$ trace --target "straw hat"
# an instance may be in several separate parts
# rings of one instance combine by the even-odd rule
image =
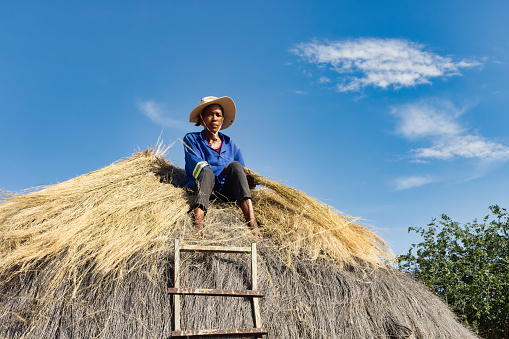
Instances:
[[[191,111],[189,118],[189,122],[196,123],[198,122],[198,119],[204,108],[209,105],[217,104],[223,107],[224,115],[223,125],[220,130],[228,128],[234,121],[236,116],[236,108],[234,103],[232,99],[228,97],[222,97],[218,98],[213,96],[208,96],[203,98],[195,108]]]

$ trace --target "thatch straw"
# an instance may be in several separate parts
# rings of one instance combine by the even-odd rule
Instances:
[[[68,265],[72,266],[81,261],[93,260],[98,264],[98,268],[106,272],[120,266],[136,252],[150,249],[155,250],[169,239],[182,232],[188,225],[189,202],[192,197],[182,189],[184,174],[182,170],[170,165],[149,150],[96,171],[32,193],[7,199],[0,207],[0,221],[2,225],[0,252],[0,270],[9,270],[14,264],[28,269],[40,259],[52,257],[66,251]],[[257,180],[268,189],[253,191],[256,213],[263,227],[263,232],[275,242],[279,250],[292,255],[303,255],[315,258],[322,255],[334,259],[339,263],[355,264],[355,259],[378,265],[382,258],[392,259],[392,254],[381,238],[366,228],[358,225],[353,219],[339,215],[336,211],[301,192],[257,175]],[[175,185],[161,185],[161,177],[168,177]],[[229,208],[224,204],[215,204],[212,209]],[[210,219],[207,223],[213,227]]]
[[[188,212],[193,197],[182,188],[184,177],[182,170],[167,163],[160,155],[149,150],[91,173],[31,193],[5,198],[0,208],[0,338],[169,337],[171,330],[171,304],[165,288],[172,282],[173,257],[172,246],[175,237],[189,243],[246,245],[254,241],[260,242],[260,287],[267,295],[262,302],[262,316],[271,338],[360,338],[389,336],[422,338],[439,337],[473,337],[470,333],[459,325],[444,304],[414,281],[382,264],[383,258],[391,258],[392,254],[383,241],[372,232],[299,191],[261,177],[257,179],[268,188],[254,191],[254,203],[266,240],[254,238],[244,223],[239,208],[215,201],[207,215],[204,237],[198,237],[192,228]],[[204,255],[187,255],[183,263],[183,284],[188,287],[249,288],[248,262],[238,256]],[[184,323],[187,329],[222,327],[250,326],[251,316],[249,305],[245,300],[197,297],[183,297]]]
[[[256,181],[266,188],[254,191],[255,210],[257,217],[264,227],[264,232],[268,235],[286,252],[295,255],[303,254],[314,259],[323,256],[333,259],[340,263],[355,265],[357,258],[365,263],[380,264],[382,259],[393,260],[393,253],[384,241],[369,229],[360,225],[357,219],[344,215],[325,204],[297,190],[258,175],[255,175]]]

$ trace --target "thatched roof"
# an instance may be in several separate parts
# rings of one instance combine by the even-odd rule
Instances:
[[[247,245],[257,241],[259,254],[259,287],[267,295],[260,301],[262,318],[271,338],[475,338],[473,334],[459,324],[444,303],[418,283],[387,265],[394,256],[381,238],[352,218],[343,215],[303,193],[258,176],[265,188],[253,191],[255,210],[266,238],[261,240],[254,237],[244,223],[239,208],[215,201],[207,214],[205,234],[198,237],[193,230],[188,213],[192,196],[183,189],[184,171],[164,161],[160,153],[148,150],[91,173],[31,193],[6,197],[0,208],[0,338],[169,338],[172,328],[172,302],[165,289],[173,283],[173,239],[178,238],[185,243],[196,244]],[[242,256],[218,254],[186,254],[182,266],[182,286],[200,288],[249,289],[249,261]],[[247,300],[230,298],[185,296],[183,300],[183,328],[191,329],[253,327],[250,304]]]

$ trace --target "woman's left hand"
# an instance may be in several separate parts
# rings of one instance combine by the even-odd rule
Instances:
[[[249,186],[250,190],[251,189],[255,188],[257,184],[255,179],[251,171],[251,170],[246,167],[244,167],[244,170],[246,174],[247,179]]]

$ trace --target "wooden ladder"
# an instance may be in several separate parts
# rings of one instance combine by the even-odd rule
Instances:
[[[181,245],[179,240],[175,238],[174,288],[168,288],[168,294],[173,294],[174,314],[174,331],[171,332],[172,337],[213,336],[238,335],[252,335],[260,338],[268,332],[262,328],[259,304],[259,299],[264,294],[257,290],[257,259],[256,242],[249,247],[233,247],[211,246]],[[202,252],[225,253],[251,253],[252,290],[230,290],[190,288],[181,288],[180,283],[180,252]],[[254,316],[254,328],[230,329],[187,330],[181,330],[181,295],[198,295],[219,296],[242,297],[251,297]]]

